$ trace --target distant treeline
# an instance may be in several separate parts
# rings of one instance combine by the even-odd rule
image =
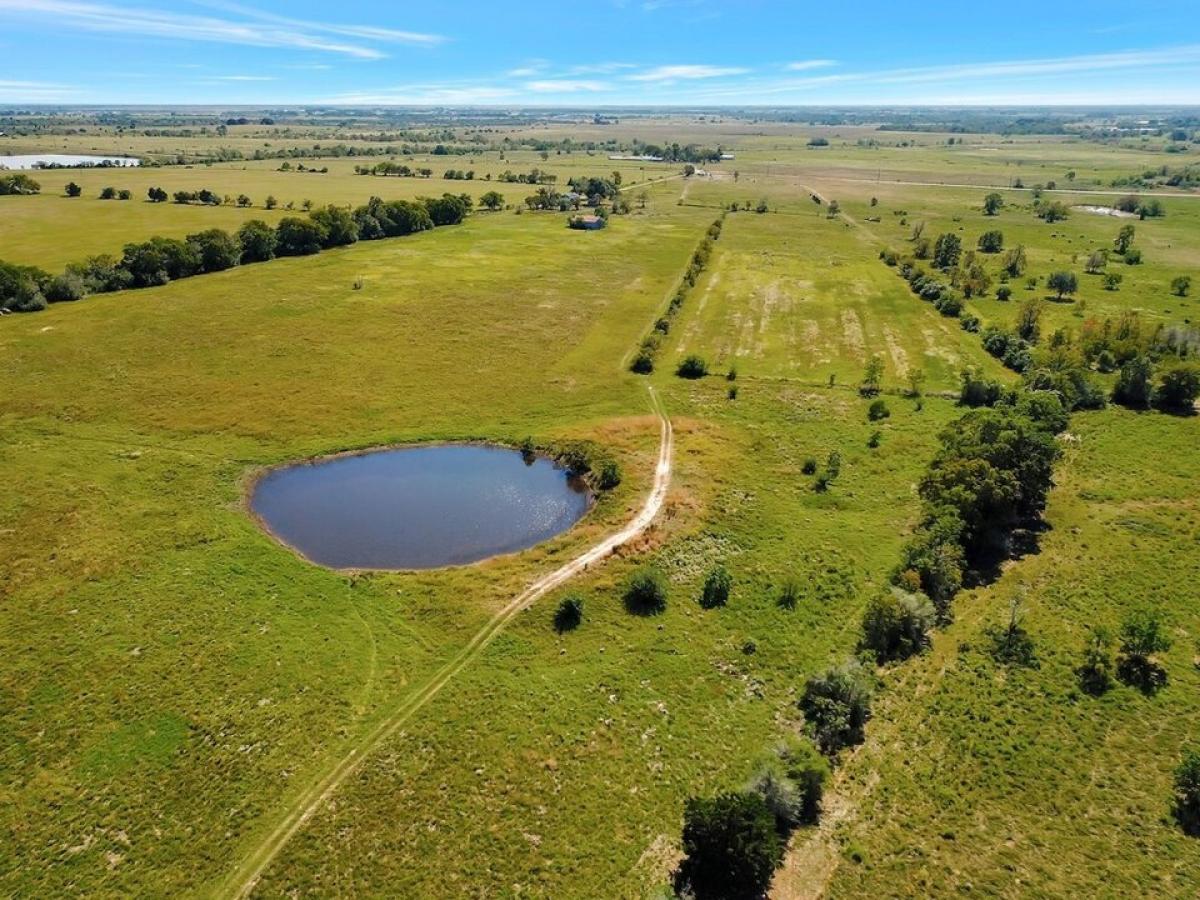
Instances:
[[[126,245],[120,260],[106,254],[93,257],[80,264],[69,265],[63,273],[54,277],[39,268],[0,263],[0,311],[26,312],[43,310],[48,303],[79,300],[90,294],[162,285],[171,281],[280,257],[318,254],[321,250],[367,240],[403,236],[464,221],[473,205],[470,197],[446,194],[439,198],[422,198],[416,201],[384,201],[376,197],[354,210],[331,205],[311,212],[308,218],[286,217],[273,227],[257,219],[246,222],[234,235],[215,227],[181,239],[158,237]]]

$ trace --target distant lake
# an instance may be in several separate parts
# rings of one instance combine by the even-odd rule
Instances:
[[[117,167],[140,166],[140,160],[136,158],[115,156],[106,156],[63,154],[54,154],[11,155],[0,155],[0,169],[21,170],[60,167],[66,168],[83,167]]]
[[[568,529],[587,512],[592,498],[585,484],[549,459],[524,455],[509,448],[481,445],[433,445],[339,456],[272,470],[255,484],[249,506],[273,535],[312,561],[333,568],[423,569],[466,564],[530,547]]]

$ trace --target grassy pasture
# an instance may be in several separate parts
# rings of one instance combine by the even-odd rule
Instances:
[[[814,129],[769,123],[623,122],[622,134],[728,144],[739,155],[713,178],[651,184],[649,206],[597,233],[568,232],[561,214],[476,214],[464,225],[105,296],[0,321],[0,409],[0,598],[3,603],[0,745],[0,893],[116,895],[216,895],[293,798],[408,696],[526,584],[627,519],[648,486],[658,434],[643,379],[621,367],[665,303],[717,209],[766,197],[772,212],[730,214],[707,268],[681,309],[651,377],[677,427],[676,474],[663,517],[646,537],[527,611],[359,770],[283,849],[258,887],[257,896],[655,896],[676,860],[681,807],[689,795],[742,786],[759,753],[800,724],[794,703],[807,675],[854,652],[862,606],[885,583],[918,510],[916,487],[944,426],[961,413],[945,393],[967,363],[1010,378],[971,335],[921,301],[876,256],[925,220],[927,236],[960,228],[967,248],[989,227],[1028,247],[1031,275],[1072,267],[1081,274],[1080,302],[1049,305],[1046,329],[1136,307],[1151,322],[1191,320],[1195,300],[1169,297],[1169,278],[1200,268],[1200,200],[1167,200],[1167,218],[1135,224],[1147,260],[1110,293],[1081,272],[1086,250],[1110,243],[1119,221],[1077,212],[1052,226],[1033,218],[1027,193],[1004,192],[1009,206],[993,220],[978,210],[985,190],[897,184],[903,174],[990,183],[1006,172],[1118,172],[1153,153],[1046,138],[975,137],[948,149],[943,136],[847,131],[827,149],[804,147]],[[1038,554],[1010,563],[997,583],[962,595],[956,619],[926,656],[887,671],[867,744],[837,770],[830,870],[795,868],[819,833],[802,830],[777,895],[997,894],[1194,896],[1200,850],[1167,821],[1170,769],[1197,732],[1195,434],[1198,420],[1110,410],[1075,417]],[[259,466],[346,449],[428,439],[518,440],[595,439],[621,459],[626,481],[571,532],[528,552],[457,570],[351,576],[310,566],[260,533],[241,507],[244,482]],[[354,159],[328,160],[329,175],[276,172],[279,162],[41,173],[47,196],[0,198],[0,258],[50,267],[139,238],[238,225],[267,196],[326,204],[494,188],[519,203],[529,185],[353,176]],[[1158,607],[1171,627],[1170,687],[1151,699],[1123,687],[1097,701],[1077,693],[1072,672],[1088,623],[1116,625],[1130,608]],[[985,632],[1021,593],[1041,666],[1005,672],[985,652]],[[428,158],[429,166],[599,175],[615,167],[600,155]],[[630,616],[618,597],[625,576],[647,559],[666,570],[672,598],[661,617]],[[252,210],[142,204],[148,185],[253,196]],[[869,353],[883,354],[890,419],[871,424],[855,388]],[[696,600],[706,569],[719,560],[736,579],[729,608],[703,611]],[[549,624],[566,589],[585,595],[583,627],[560,637]],[[833,490],[817,494],[801,466],[838,450],[844,464]],[[692,383],[673,377],[673,362],[691,352],[707,357],[717,374]],[[1018,281],[1012,302],[971,301],[985,319],[1008,325],[1026,291]],[[927,372],[924,404],[897,396],[908,367]],[[115,135],[71,135],[69,149],[117,151]],[[779,583],[793,573],[803,588],[795,611],[777,607]],[[676,169],[624,164],[626,183],[675,174]],[[918,147],[871,150],[839,141],[914,139]],[[545,134],[608,134],[608,126],[550,124]],[[131,203],[92,199],[108,183],[136,191]],[[847,216],[829,221],[809,192],[838,199]],[[52,195],[71,178],[86,186],[78,201]],[[162,138],[199,154],[210,139]],[[722,375],[737,364],[736,401]]]

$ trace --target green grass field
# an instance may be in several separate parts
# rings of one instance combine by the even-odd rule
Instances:
[[[665,119],[622,124],[622,136],[721,143],[738,157],[685,181],[676,167],[610,163],[603,155],[481,151],[473,167],[482,173],[547,168],[560,176],[621,173],[649,202],[596,233],[569,231],[561,213],[475,213],[462,225],[251,266],[0,318],[0,564],[0,734],[0,893],[16,896],[232,896],[240,873],[296,801],[420,691],[522,589],[627,522],[650,489],[660,432],[647,388],[652,385],[675,426],[674,475],[662,515],[645,535],[524,611],[341,784],[269,861],[253,896],[662,897],[678,855],[681,812],[687,797],[742,786],[766,749],[804,725],[796,703],[806,677],[854,653],[865,602],[886,584],[920,512],[916,487],[951,420],[962,367],[1013,381],[973,335],[914,296],[878,252],[907,246],[912,222],[973,242],[992,226],[1028,249],[1031,276],[1073,268],[1082,280],[1075,302],[1047,305],[1045,331],[1135,309],[1151,324],[1195,324],[1197,298],[1170,295],[1171,277],[1200,274],[1200,196],[1167,198],[1165,218],[1134,223],[1145,258],[1112,293],[1081,272],[1088,250],[1110,245],[1119,221],[1078,211],[1051,226],[1033,216],[1028,193],[1010,191],[999,217],[982,215],[983,189],[897,182],[1033,183],[1075,168],[1085,185],[1154,164],[1165,153],[1063,139],[974,136],[950,148],[942,135]],[[929,653],[886,669],[866,743],[837,765],[822,824],[796,833],[774,896],[1194,896],[1200,888],[1200,846],[1169,819],[1170,777],[1182,751],[1200,740],[1196,418],[1110,409],[1073,416],[1037,553],[1007,563],[996,582],[964,592]],[[261,467],[351,449],[432,440],[522,441],[589,438],[613,452],[626,476],[573,530],[525,552],[462,568],[415,573],[337,573],[307,563],[262,533],[245,509],[246,484]],[[346,204],[494,188],[519,205],[529,185],[355,176],[343,157],[324,175],[277,171],[279,161],[39,174],[43,196],[0,198],[0,258],[50,269],[136,240],[281,217],[261,200]],[[1088,628],[1150,605],[1170,625],[1169,686],[1152,698],[1122,686],[1099,700],[1080,693],[1073,672]],[[0,151],[189,152],[263,143],[261,129],[237,127],[227,139],[88,134],[0,141]],[[668,301],[718,210],[763,197],[771,212],[730,212],[708,265],[673,321],[652,376],[633,376],[624,366]],[[1039,666],[1004,670],[985,652],[985,628],[1001,621],[1020,594]],[[634,617],[620,603],[623,579],[648,560],[667,573],[671,599],[661,617]],[[142,203],[147,186],[251,195],[253,210]],[[869,356],[882,356],[888,419],[872,423],[856,388]],[[718,561],[735,577],[729,607],[705,611],[697,601],[705,571]],[[1010,326],[1027,291],[1018,281],[1011,302],[973,298],[969,307],[987,322]],[[562,636],[550,626],[556,602],[569,590],[585,597],[583,626]],[[802,468],[838,451],[843,472],[827,493]],[[674,377],[676,361],[695,352],[714,373],[694,382]],[[602,126],[548,123],[537,133],[596,140]],[[277,146],[338,140],[333,131],[270,135]],[[795,610],[776,603],[789,576],[802,585]],[[96,200],[105,184],[134,190],[132,202]],[[811,193],[838,200],[845,214],[829,220]],[[924,372],[926,397],[904,396],[914,371]],[[86,186],[80,199],[57,196],[70,179]],[[808,149],[812,134],[830,135],[831,147]],[[469,168],[460,156],[430,166]]]

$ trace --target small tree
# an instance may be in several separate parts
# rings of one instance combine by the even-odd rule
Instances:
[[[693,354],[684,358],[679,364],[676,370],[677,376],[688,379],[697,379],[705,377],[708,373],[708,366],[706,361],[698,355]]]
[[[1059,301],[1063,300],[1066,295],[1074,294],[1078,289],[1078,282],[1077,277],[1073,272],[1059,271],[1051,274],[1047,280],[1047,287],[1055,292],[1056,297]]]
[[[1136,231],[1135,227],[1131,224],[1125,224],[1119,231],[1117,236],[1114,240],[1114,249],[1117,254],[1122,256],[1127,253],[1132,246]]]
[[[793,576],[786,577],[780,587],[777,603],[781,608],[788,609],[794,609],[798,604],[802,594],[801,587],[799,580]],[[815,461],[813,461],[813,469],[815,472]]]
[[[563,598],[557,607],[554,617],[554,627],[557,632],[562,633],[575,630],[582,622],[584,598],[575,592]]]
[[[1185,832],[1192,836],[1200,836],[1200,752],[1193,750],[1188,752],[1175,772],[1174,787],[1174,803],[1173,812],[1178,823]]]
[[[1079,678],[1081,689],[1094,696],[1098,696],[1108,691],[1112,685],[1112,677],[1113,665],[1111,655],[1112,636],[1104,627],[1095,627],[1090,633],[1084,649],[1082,661],[1076,672]]]
[[[690,798],[685,806],[682,842],[684,857],[675,875],[675,887],[679,893],[689,892],[698,900],[756,900],[764,895],[783,857],[784,847],[772,814],[760,795],[746,792],[721,794],[711,799]]]
[[[933,263],[935,267],[945,270],[953,269],[958,263],[962,252],[961,241],[958,235],[951,233],[940,234],[935,243],[933,254]]]
[[[1022,304],[1018,314],[1016,325],[1016,333],[1021,339],[1035,344],[1040,336],[1040,322],[1044,307],[1043,302],[1035,298],[1027,300]]]
[[[1165,652],[1172,646],[1157,616],[1151,612],[1142,611],[1132,615],[1123,623],[1117,660],[1117,674],[1122,682],[1140,689],[1145,693],[1153,693],[1167,682],[1167,672],[1157,661],[1156,654]]]
[[[859,387],[859,394],[864,397],[874,397],[880,393],[884,364],[882,356],[876,354],[869,359],[865,370],[863,379]]]
[[[785,835],[799,826],[816,823],[819,818],[824,783],[829,776],[829,764],[810,742],[790,737],[776,748],[766,760],[760,763],[750,781],[749,790],[761,797],[774,816],[778,830]]]
[[[873,684],[868,674],[859,662],[851,660],[841,666],[830,669],[809,679],[804,688],[798,705],[804,715],[813,738],[824,753],[832,756],[843,748],[863,742],[865,725],[869,718]]]
[[[1085,272],[1088,274],[1100,274],[1105,268],[1107,264],[1107,253],[1103,250],[1095,250],[1089,256],[1085,266]]]
[[[1104,274],[1103,285],[1105,290],[1112,291],[1117,291],[1123,279],[1123,275],[1120,273],[1108,272]]]
[[[868,420],[874,422],[890,417],[890,412],[885,401],[881,398],[872,401],[868,410]]]
[[[99,199],[104,200],[112,200],[117,198],[117,191],[115,187],[109,186],[105,186],[100,193]]]
[[[1013,598],[1010,604],[1010,613],[1007,624],[1000,626],[992,626],[986,630],[991,642],[991,654],[996,661],[1003,665],[1036,666],[1036,659],[1032,639],[1023,625],[1022,596],[1019,592]]]
[[[1171,290],[1174,295],[1180,297],[1185,297],[1188,293],[1190,289],[1192,281],[1190,276],[1185,275],[1174,278],[1171,283]]]
[[[873,653],[880,664],[895,660],[905,659],[923,650],[929,643],[929,635],[935,623],[936,613],[931,601],[924,595],[894,588],[889,591],[878,594],[869,602],[863,616],[861,646]]]
[[[1200,367],[1194,363],[1181,363],[1167,369],[1161,376],[1156,394],[1157,404],[1164,410],[1176,412],[1190,412],[1194,409],[1197,398],[1200,394]]]
[[[726,606],[732,586],[732,579],[730,574],[723,565],[718,564],[709,571],[704,582],[700,603],[703,608],[708,609]]]
[[[981,252],[988,253],[999,253],[1003,248],[1004,241],[1002,232],[998,230],[991,230],[982,234],[978,241],[978,248]]]
[[[1037,216],[1049,224],[1067,219],[1069,215],[1069,210],[1067,206],[1060,201],[1049,201],[1051,202],[1041,204],[1038,208]]]
[[[638,615],[656,615],[666,610],[668,596],[667,581],[661,570],[651,565],[643,565],[630,576],[624,592],[624,602],[627,610]]]
[[[1117,403],[1135,409],[1150,409],[1153,401],[1153,364],[1147,356],[1136,356],[1122,365],[1112,393],[1112,400]]]
[[[71,197],[79,197],[82,193],[82,187],[71,180],[65,187],[66,196]]]
[[[995,216],[1004,205],[1004,200],[1001,194],[994,192],[985,196],[983,204],[983,210],[986,216]]]
[[[278,201],[273,195],[269,195],[266,199],[264,206],[267,210],[271,210],[275,209],[278,205]]]

